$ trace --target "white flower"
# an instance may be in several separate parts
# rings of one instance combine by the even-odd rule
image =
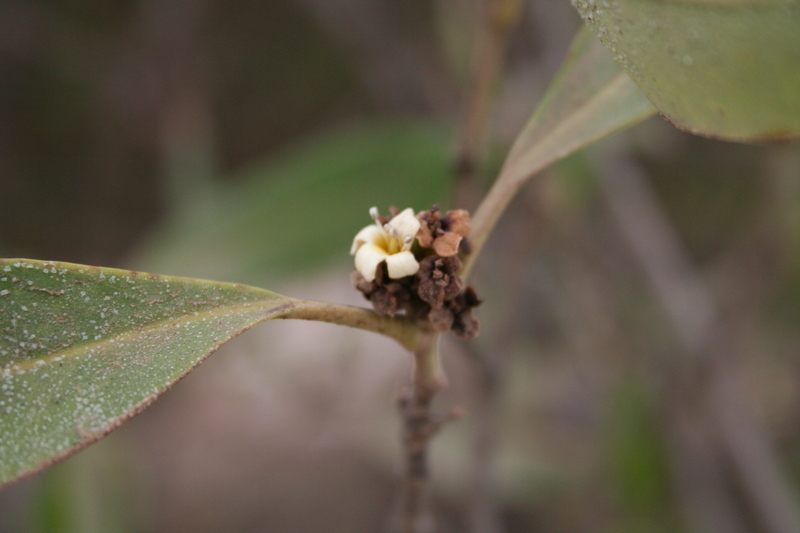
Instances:
[[[376,270],[380,263],[386,261],[389,278],[397,279],[418,273],[419,264],[410,250],[420,225],[411,208],[407,208],[382,226],[378,220],[378,210],[374,206],[369,212],[376,224],[368,226],[359,231],[353,242],[350,253],[355,256],[355,267],[367,281],[373,281],[376,276]]]

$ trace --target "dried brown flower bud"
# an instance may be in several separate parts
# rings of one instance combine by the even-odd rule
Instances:
[[[441,220],[442,228],[447,232],[451,232],[459,235],[462,237],[468,237],[471,231],[471,218],[469,214],[466,210],[460,209],[448,211],[446,215]]]
[[[438,206],[434,206],[428,211],[423,211],[416,216],[421,225],[416,237],[421,247],[426,248],[433,248],[438,256],[447,257],[455,255],[461,251],[461,245],[463,238],[467,237],[471,231],[471,221],[469,213],[465,210],[452,210],[441,216]]]
[[[448,332],[453,326],[455,318],[450,310],[444,306],[437,309],[431,309],[427,317],[436,331],[443,332]]]
[[[365,297],[373,304],[373,308],[380,314],[394,316],[399,311],[406,308],[411,301],[411,294],[407,287],[397,282],[391,281],[386,272],[386,265],[380,265],[376,272],[377,275],[375,280],[368,282],[358,271],[354,271],[351,275],[351,280],[355,288],[364,294]]]
[[[469,339],[474,337],[479,333],[480,325],[479,320],[473,315],[472,310],[482,303],[472,286],[469,286],[457,296],[447,304],[454,317],[453,332],[460,337]]]
[[[460,337],[467,339],[471,339],[478,335],[480,328],[480,322],[473,314],[471,309],[470,309],[456,316],[452,328],[453,333]]]
[[[386,315],[393,316],[410,302],[411,296],[408,290],[403,286],[395,281],[384,286],[379,287],[376,291],[372,293],[370,299],[376,312]]]
[[[463,284],[457,273],[462,267],[460,260],[455,256],[443,258],[435,255],[431,255],[422,260],[417,275],[418,284],[417,293],[421,299],[435,309],[440,308],[445,302],[454,298],[461,290]]]

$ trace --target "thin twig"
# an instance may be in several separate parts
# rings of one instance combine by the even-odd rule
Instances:
[[[429,469],[427,451],[427,444],[433,432],[430,409],[430,403],[431,397],[417,395],[417,387],[412,387],[406,391],[402,391],[398,399],[398,403],[403,422],[403,443],[405,452],[406,468],[406,473],[404,481],[403,514],[403,533],[420,533],[434,530],[433,522],[428,510],[424,508],[427,497],[427,488],[429,480]]]
[[[393,317],[378,314],[372,310],[353,306],[309,300],[289,299],[289,304],[272,318],[287,319],[297,319],[318,321],[341,325],[382,334],[395,340],[408,350],[414,352],[420,347],[420,335],[416,323],[412,320],[403,316]]]
[[[403,433],[402,438],[405,456],[405,475],[402,498],[402,533],[432,533],[435,529],[435,524],[429,508],[428,497],[430,477],[428,459],[428,445],[430,440],[439,430],[444,423],[459,415],[456,411],[445,417],[437,419],[431,412],[431,405],[435,395],[446,384],[441,365],[438,348],[439,334],[428,330],[421,335],[421,340],[415,354],[415,365],[413,385],[400,393],[398,403],[403,425]]]

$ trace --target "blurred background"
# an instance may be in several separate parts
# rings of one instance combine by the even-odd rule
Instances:
[[[499,224],[476,268],[474,283],[483,297],[481,337],[467,344],[448,339],[444,347],[451,387],[436,400],[441,412],[463,405],[469,415],[445,428],[433,443],[433,509],[442,532],[800,532],[800,151],[797,146],[747,146],[711,141],[679,132],[657,117],[549,168],[521,192]],[[476,38],[491,2],[444,0],[286,0],[225,2],[220,0],[3,0],[0,9],[0,255],[68,261],[254,284],[293,296],[363,304],[349,283],[351,237],[368,222],[369,206],[453,207],[459,134],[468,98]],[[100,442],[52,469],[0,492],[0,532],[368,532],[392,529],[401,455],[395,393],[409,380],[410,358],[388,339],[316,323],[284,322],[264,325],[231,342],[139,416]],[[561,63],[580,22],[571,4],[564,2],[524,2],[509,40],[473,193],[487,190],[507,150]]]

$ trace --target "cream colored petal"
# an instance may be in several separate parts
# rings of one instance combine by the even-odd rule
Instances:
[[[413,243],[413,240],[407,244],[405,241],[407,236],[415,237],[420,227],[420,222],[416,217],[412,209],[411,208],[407,208],[392,219],[387,225],[397,231],[397,237],[401,243],[406,244],[409,246]]]
[[[350,254],[355,255],[361,245],[368,243],[372,243],[380,246],[385,244],[386,235],[383,229],[376,225],[372,224],[364,228],[357,233],[352,244]]]
[[[356,268],[362,275],[366,281],[370,282],[374,280],[376,276],[376,269],[381,262],[390,257],[384,250],[372,243],[364,243],[358,249],[355,255],[355,264]]]
[[[419,265],[414,256],[410,251],[405,251],[386,257],[389,278],[397,279],[418,273]]]

